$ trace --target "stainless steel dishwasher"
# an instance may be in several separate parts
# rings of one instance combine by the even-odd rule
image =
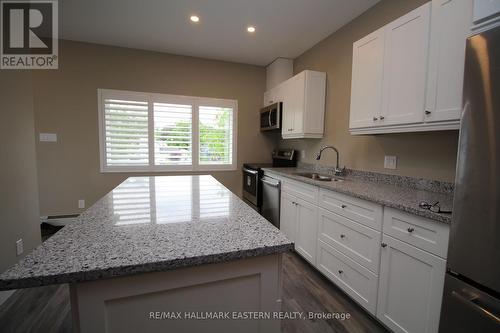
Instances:
[[[261,215],[269,221],[278,228],[280,228],[280,198],[281,184],[279,180],[265,175],[261,178],[262,192],[262,202]]]

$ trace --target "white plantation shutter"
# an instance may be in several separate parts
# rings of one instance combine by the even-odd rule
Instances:
[[[146,93],[99,89],[99,132],[101,172],[134,172],[185,171],[236,170],[236,143],[237,101],[233,100]]]
[[[192,165],[192,109],[191,105],[172,104],[162,103],[154,103],[154,123],[155,165]]]
[[[232,164],[233,140],[233,109],[225,107],[203,106],[199,106],[199,165],[222,164]]]
[[[123,100],[115,99],[104,99],[105,148],[106,165],[110,166],[126,166],[149,165],[148,142],[148,103],[145,101]]]

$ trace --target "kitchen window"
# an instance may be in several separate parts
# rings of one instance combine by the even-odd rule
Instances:
[[[236,142],[237,100],[159,94],[155,94],[98,89],[100,154],[101,172],[211,171],[220,170],[236,170]]]

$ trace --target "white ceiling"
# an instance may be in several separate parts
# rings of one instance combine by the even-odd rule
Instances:
[[[60,35],[65,39],[156,51],[259,65],[267,65],[278,57],[295,58],[378,2],[380,0],[62,0],[60,16],[61,24]],[[189,18],[193,13],[201,17],[198,24],[191,23]],[[247,33],[246,28],[249,24],[257,27],[254,34]]]

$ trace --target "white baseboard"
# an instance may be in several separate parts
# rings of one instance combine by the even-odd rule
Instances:
[[[0,291],[0,307],[13,293],[17,290],[8,290],[6,291]]]

